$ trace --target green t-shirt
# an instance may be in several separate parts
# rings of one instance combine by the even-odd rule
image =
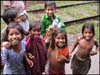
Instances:
[[[45,36],[46,29],[48,29],[49,25],[51,25],[53,21],[51,18],[49,18],[47,14],[43,16],[42,16],[40,21],[41,25],[41,35],[44,36]],[[55,18],[58,19],[59,22],[61,22],[61,27],[64,31],[65,28],[65,25],[64,24],[61,20],[61,19],[58,15],[54,15]]]

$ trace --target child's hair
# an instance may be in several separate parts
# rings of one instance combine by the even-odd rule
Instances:
[[[44,6],[46,10],[46,8],[47,6],[54,5],[55,9],[56,7],[56,3],[53,1],[46,1]]]
[[[38,26],[42,26],[41,25],[39,21],[34,21],[30,24],[29,31],[33,29],[31,28],[34,28]]]
[[[89,28],[92,32],[94,37],[95,34],[94,25],[93,23],[85,23],[82,28],[82,33],[83,33],[85,28]]]
[[[8,24],[9,24],[9,20],[12,21],[14,21],[14,19],[17,15],[18,14],[16,9],[12,8],[7,8],[9,9],[6,9],[3,13],[2,17],[5,23]]]
[[[18,30],[21,34],[22,36],[21,41],[24,37],[24,31],[20,24],[16,23],[11,23],[7,26],[6,31],[6,35],[5,35],[7,42],[8,40],[8,35],[11,28],[15,28],[18,29]]]
[[[67,41],[67,33],[63,30],[61,28],[57,28],[53,34],[52,35],[51,43],[50,48],[54,50],[55,48],[55,38],[59,33],[63,33],[65,37],[65,46],[64,47],[68,46]]]

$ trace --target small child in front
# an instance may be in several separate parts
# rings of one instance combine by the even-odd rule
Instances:
[[[25,47],[26,49],[26,45],[24,41],[22,41],[22,40],[24,36],[24,32],[22,28],[19,24],[14,23],[10,23],[8,27],[7,25],[6,34],[6,40],[11,44],[9,48],[2,47],[1,50],[1,56],[2,64],[4,65],[3,74],[13,74],[11,75],[16,74],[26,74],[24,65],[23,61],[23,57],[26,50]]]
[[[61,29],[56,29],[54,33],[53,35],[52,33],[52,38],[50,43],[50,47],[48,49],[48,53],[49,63],[48,74],[57,75],[61,75],[59,74],[64,75],[65,73],[65,63],[69,63],[70,58],[69,53],[69,51],[67,43],[67,37],[66,32]]]
[[[95,32],[94,27],[95,26],[91,23],[87,23],[83,25],[82,30],[82,34],[83,36],[78,38],[71,52],[72,53],[78,45],[77,51],[73,57],[71,62],[72,74],[82,74],[86,75],[88,73],[91,66],[91,61],[90,56],[95,55],[96,55],[99,49],[98,44],[96,40],[97,39],[94,39]],[[96,46],[96,50],[94,52],[92,49],[94,45]]]

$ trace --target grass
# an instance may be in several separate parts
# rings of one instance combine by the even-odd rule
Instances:
[[[79,5],[79,6],[75,6],[75,7],[68,7],[68,8],[60,9],[56,11],[59,13],[60,12],[60,13],[65,13],[75,18],[75,19],[80,19],[80,18],[83,18],[86,17],[87,15],[85,15],[85,13],[90,15],[89,16],[97,15],[97,14],[100,14],[97,12],[98,5],[96,3],[95,4]],[[81,14],[80,12],[82,12]],[[84,12],[86,12],[84,13]],[[95,7],[94,7],[95,6]],[[78,10],[77,9],[78,9]],[[82,10],[82,11],[81,11]],[[74,19],[73,19],[74,20]]]
[[[42,1],[41,4],[38,0],[37,2],[35,1],[29,1],[28,10],[30,10],[43,9],[44,7],[44,3]],[[57,8],[58,6],[67,5],[78,3],[83,1],[55,1],[56,3]],[[33,6],[34,3],[34,8]]]
[[[98,13],[97,10],[97,9],[99,5],[96,3],[94,4],[90,4],[83,6],[85,7],[80,6],[80,9],[87,11],[87,13],[93,15]]]

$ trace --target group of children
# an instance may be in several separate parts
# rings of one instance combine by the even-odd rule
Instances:
[[[94,38],[95,33],[94,26],[93,24],[89,23],[83,25],[82,30],[82,37],[79,37],[76,42],[71,51],[69,51],[67,40],[67,35],[64,29],[65,27],[64,23],[61,21],[60,17],[54,14],[56,7],[56,6],[55,2],[51,1],[47,1],[45,4],[45,9],[46,15],[42,16],[40,21],[35,21],[30,24],[28,33],[26,35],[25,29],[21,26],[20,21],[21,17],[20,16],[15,9],[11,8],[5,11],[2,17],[3,17],[3,19],[7,25],[7,26],[3,36],[2,34],[1,53],[1,57],[2,65],[4,65],[3,72],[3,74],[30,74],[36,75],[47,74],[60,75],[60,74],[64,75],[65,73],[65,63],[69,63],[71,58],[71,54],[75,49],[78,45],[78,47],[77,51],[73,57],[71,62],[72,74],[87,74],[91,66],[91,62],[90,55],[94,55],[97,54],[98,50],[99,50],[97,41]],[[92,49],[95,44],[96,48],[96,51],[92,51]],[[46,71],[46,67],[48,67],[47,69]],[[46,72],[47,71],[49,72]]]

